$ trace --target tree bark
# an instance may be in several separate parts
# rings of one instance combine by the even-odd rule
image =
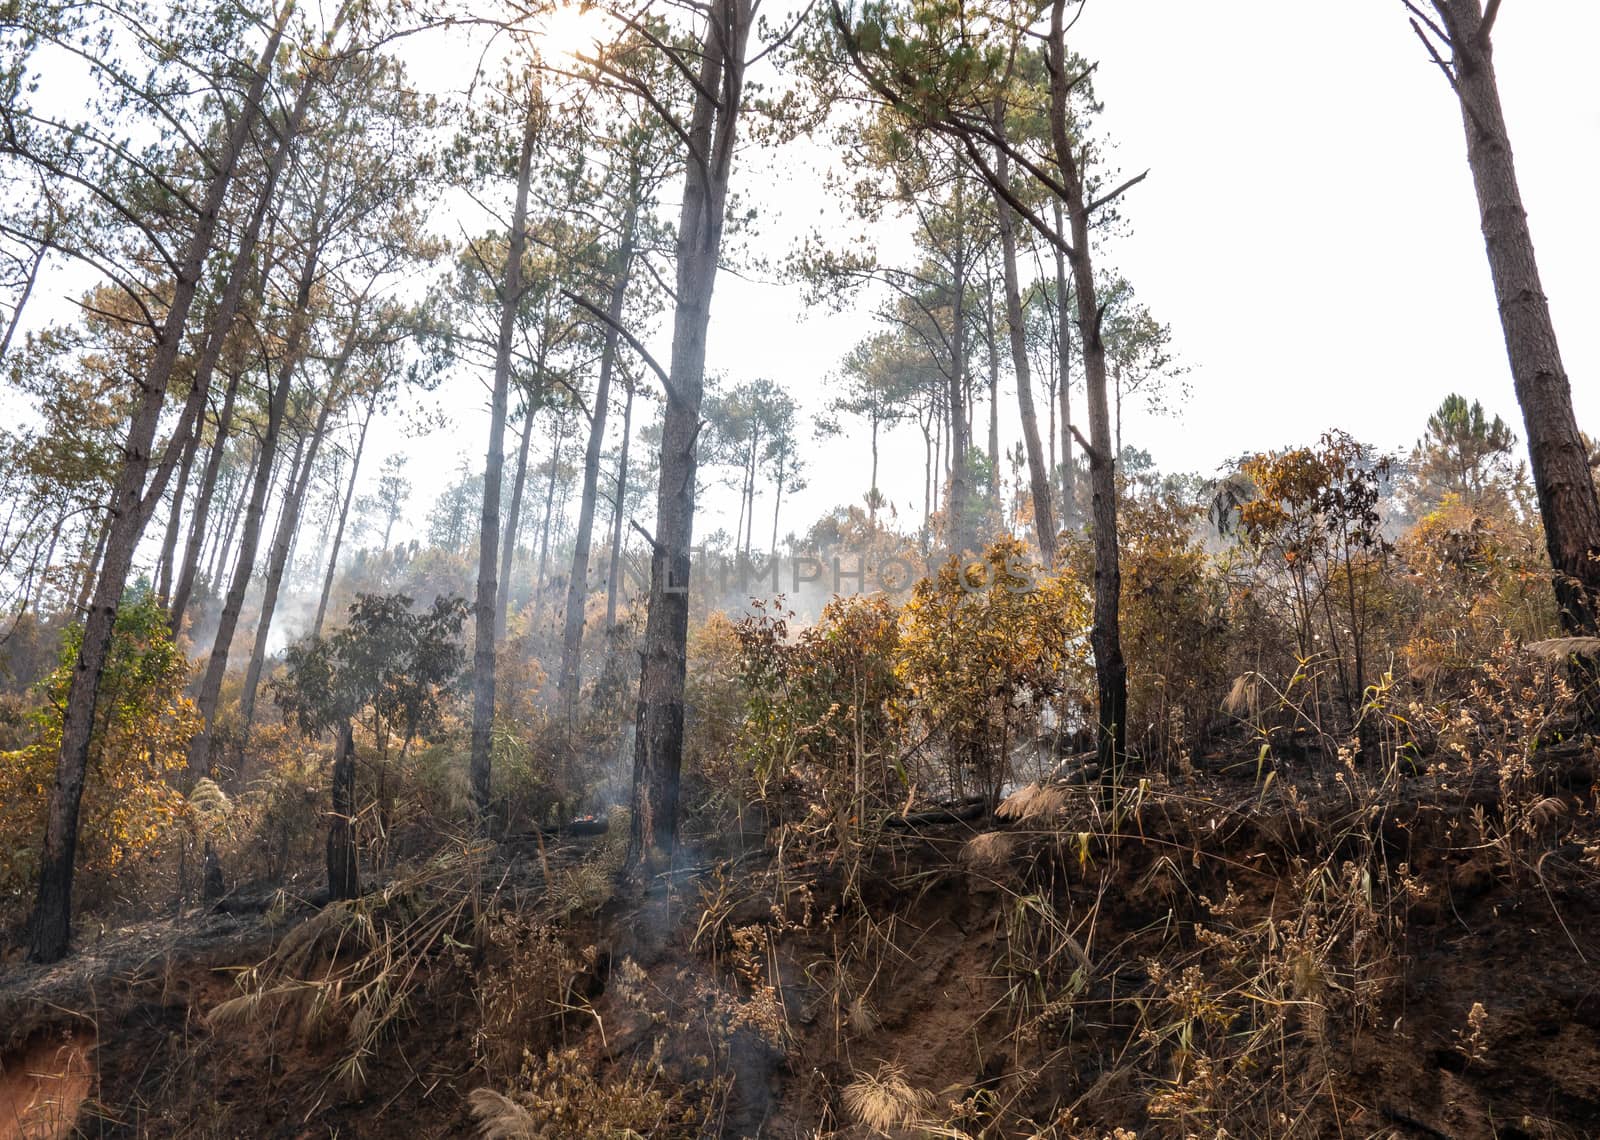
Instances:
[[[496,667],[497,565],[504,456],[504,436],[510,385],[512,343],[523,292],[522,271],[526,239],[528,204],[539,120],[537,91],[530,84],[517,169],[516,195],[508,240],[508,250],[496,354],[480,528],[478,581],[474,610],[473,710],[469,770],[472,801],[481,819],[489,806],[492,732],[495,704]]]
[[[1452,82],[1461,108],[1469,162],[1481,216],[1481,224],[1516,394],[1523,414],[1533,476],[1554,577],[1554,589],[1562,627],[1569,636],[1600,636],[1600,502],[1572,405],[1571,391],[1539,274],[1493,68],[1491,41],[1478,0],[1434,0],[1452,53]]]
[[[630,181],[627,211],[623,222],[622,239],[615,256],[603,349],[593,402],[589,436],[585,454],[580,505],[569,576],[564,619],[562,650],[558,679],[558,699],[569,729],[574,726],[581,678],[582,638],[584,629],[592,535],[603,446],[608,418],[611,382],[618,346],[618,328],[621,324],[632,265],[638,182],[637,175]]]
[[[744,82],[746,45],[754,16],[752,0],[711,0],[692,114],[685,134],[689,151],[677,239],[676,309],[663,424],[655,534],[652,546],[650,595],[642,658],[636,732],[629,863],[635,867],[670,858],[675,846],[683,736],[687,630],[699,431],[710,304],[721,252],[724,218]]]
[[[259,116],[270,69],[295,4],[290,0],[280,12],[257,63],[174,275],[172,299],[139,390],[106,526],[105,548],[63,714],[62,743],[48,806],[46,828],[41,850],[39,884],[29,930],[29,958],[38,963],[56,962],[66,954],[70,943],[71,893],[82,793],[87,771],[100,682],[108,658],[116,614],[148,515],[150,496],[158,499],[164,490],[161,479],[145,488],[155,434],[205,262],[212,249],[218,218],[237,169],[239,156]]]

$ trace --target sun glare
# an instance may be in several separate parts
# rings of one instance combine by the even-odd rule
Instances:
[[[571,59],[580,56],[592,56],[598,43],[605,37],[607,31],[604,12],[597,6],[581,6],[577,4],[560,4],[544,20],[542,46],[547,53]]]

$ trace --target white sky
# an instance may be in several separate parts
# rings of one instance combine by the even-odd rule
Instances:
[[[1269,0],[1091,0],[1073,36],[1077,51],[1101,62],[1095,83],[1123,171],[1151,170],[1125,203],[1131,231],[1107,252],[1159,319],[1169,322],[1194,395],[1176,417],[1153,419],[1128,411],[1124,441],[1150,449],[1163,470],[1211,470],[1243,451],[1307,442],[1335,425],[1387,450],[1408,447],[1446,392],[1475,397],[1522,432],[1493,299],[1455,99],[1409,29],[1400,0],[1373,0],[1330,7]],[[1600,433],[1600,324],[1592,318],[1600,293],[1600,214],[1592,206],[1600,172],[1600,89],[1590,81],[1589,51],[1600,38],[1600,5],[1512,0],[1496,24],[1497,67],[1523,191],[1582,426]],[[719,279],[710,334],[710,365],[736,379],[767,375],[783,384],[811,411],[826,403],[834,364],[872,325],[868,314],[803,313],[797,287],[756,284],[725,274]],[[779,208],[770,253],[781,253],[788,236],[835,212],[801,155],[747,155],[735,188],[765,209]],[[812,447],[808,487],[783,511],[783,531],[799,531],[837,502],[859,501],[868,480],[864,434]],[[922,444],[915,427],[906,427],[886,447],[880,482],[907,522],[921,520]],[[714,491],[706,497],[696,535],[734,526],[734,496]],[[1002,445],[1016,441],[1014,392],[1002,393]],[[464,421],[456,437],[478,457],[483,430]]]
[[[1240,452],[1309,441],[1335,425],[1385,449],[1408,447],[1445,393],[1460,390],[1521,428],[1501,340],[1454,97],[1409,30],[1400,0],[1369,0],[1332,6],[1269,0],[1091,0],[1072,37],[1077,52],[1101,62],[1095,84],[1122,171],[1151,170],[1123,207],[1132,231],[1107,250],[1106,266],[1123,272],[1157,317],[1169,323],[1194,396],[1174,419],[1126,413],[1125,442],[1150,449],[1163,470],[1211,470]],[[1592,207],[1600,173],[1600,96],[1588,58],[1600,35],[1600,5],[1511,0],[1496,25],[1497,67],[1523,191],[1582,427],[1600,434],[1600,324],[1592,318],[1599,298],[1600,214]],[[708,364],[734,381],[765,375],[781,383],[812,413],[826,404],[836,361],[873,326],[869,313],[804,313],[798,286],[756,283],[723,273],[714,300]],[[487,425],[483,378],[462,376],[438,396],[454,426],[423,440],[405,438],[397,421],[376,428],[364,469],[369,490],[387,451],[407,450],[417,488],[407,522],[415,530],[461,455],[480,468]],[[798,233],[841,212],[823,193],[805,144],[784,153],[744,151],[734,190],[763,211],[762,253],[780,258]],[[809,447],[809,487],[783,509],[783,531],[800,531],[835,503],[860,500],[868,481],[865,433]],[[921,520],[922,444],[914,425],[886,441],[879,483],[908,523]],[[423,86],[460,86],[476,62],[421,42],[411,41]],[[696,535],[734,526],[734,495],[715,490],[705,499]],[[1002,391],[1002,444],[1015,443],[1015,395]],[[28,317],[64,317],[64,299],[58,294]],[[668,320],[650,345],[665,360]],[[757,507],[758,535],[772,503],[764,493]]]
[[[1460,390],[1522,429],[1507,366],[1454,96],[1408,27],[1400,0],[1321,5],[1265,0],[1091,0],[1073,38],[1078,52],[1100,61],[1096,90],[1124,172],[1151,171],[1125,202],[1132,233],[1115,244],[1111,257],[1159,319],[1171,323],[1175,351],[1191,369],[1192,398],[1176,418],[1127,420],[1125,442],[1150,448],[1162,469],[1210,471],[1242,451],[1306,442],[1335,425],[1385,449],[1409,446],[1446,392]],[[1582,427],[1600,434],[1600,323],[1593,318],[1600,299],[1600,213],[1593,208],[1600,175],[1600,96],[1588,56],[1600,38],[1600,5],[1511,0],[1496,23],[1497,67],[1522,188]],[[718,361],[753,360],[815,405],[825,400],[823,376],[855,337],[836,321],[794,320],[794,301],[783,292],[722,281],[710,341]],[[813,483],[784,524],[799,529],[832,503],[860,496],[866,481],[860,440],[830,444],[815,455]],[[921,510],[921,438],[909,427],[884,482],[892,500]]]

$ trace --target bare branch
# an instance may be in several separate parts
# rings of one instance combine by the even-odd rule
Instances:
[[[1145,179],[1150,172],[1147,170],[1124,182],[1111,191],[1090,202],[1086,208],[1086,213],[1092,213],[1099,208],[1112,202],[1125,192]]]

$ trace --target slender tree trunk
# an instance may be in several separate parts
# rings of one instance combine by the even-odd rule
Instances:
[[[556,495],[561,447],[565,443],[567,425],[565,420],[558,418],[556,435],[553,441],[547,484],[547,491],[540,534],[540,545],[536,583],[536,596],[541,599],[545,590],[548,567],[549,539],[554,512],[553,507]]]
[[[206,460],[192,513],[183,561],[178,573],[176,585],[169,599],[169,625],[175,632],[180,630],[191,598],[198,573],[202,550],[220,469],[228,444],[233,421],[237,392],[243,370],[242,366],[230,374],[222,406],[218,414],[214,439]]]
[[[239,552],[196,703],[204,727],[191,743],[188,764],[191,780],[207,773],[212,759],[212,735],[233,639],[253,572],[293,376],[298,367],[310,318],[311,299],[321,252],[319,236],[332,169],[325,169],[307,236],[308,245],[298,282],[282,359],[269,400],[267,424],[260,445],[260,455],[245,516]]]
[[[769,551],[769,565],[776,560],[779,528],[779,518],[785,479],[785,462],[788,451],[784,450],[778,454],[778,466],[774,488],[775,496],[773,519],[772,537]]]
[[[1027,350],[1017,262],[1016,218],[1009,205],[996,193],[995,200],[999,221],[1008,330],[1029,471],[1036,540],[1046,565],[1053,565],[1056,558],[1056,534],[1049,473],[1041,444],[1033,397],[1030,362]],[[1009,178],[1008,159],[1005,149],[999,149],[996,158],[996,174],[1003,182]],[[1003,108],[997,104],[995,115],[997,132],[1004,138]]]
[[[233,498],[230,490],[231,506],[220,540],[215,548],[207,575],[208,587],[215,591],[223,578],[238,529],[246,511],[251,490],[261,458],[259,441],[253,443],[248,457],[237,473],[236,480],[239,484],[237,497]]]
[[[271,547],[254,641],[240,699],[240,749],[247,743],[254,716],[257,693],[265,662],[266,652],[277,601],[290,556],[321,445],[326,435],[331,414],[340,394],[343,372],[356,343],[357,327],[352,329],[343,354],[335,367],[309,436],[304,437],[304,455],[295,474],[292,469],[278,524]]]
[[[1123,391],[1121,367],[1120,363],[1113,363],[1112,368],[1113,391],[1115,396],[1114,405],[1114,428],[1115,454],[1119,459],[1122,454],[1122,415]]]
[[[582,490],[567,591],[557,695],[569,728],[574,725],[581,677],[582,636],[584,631],[592,534],[600,471],[600,462],[608,419],[610,388],[619,339],[617,330],[621,323],[631,270],[638,181],[637,175],[630,183],[628,209],[623,225],[623,238],[616,254],[602,355],[596,387],[584,463]]]
[[[721,251],[724,217],[743,90],[746,46],[754,16],[751,0],[712,0],[687,138],[689,150],[677,239],[676,310],[663,427],[655,535],[652,547],[650,596],[642,657],[636,735],[629,863],[647,867],[659,857],[670,858],[675,846],[684,723],[684,697],[697,455],[710,303]]]
[[[469,775],[473,802],[481,819],[487,810],[490,796],[492,727],[495,709],[496,667],[496,629],[499,584],[497,577],[505,428],[510,386],[512,343],[523,292],[522,273],[534,152],[537,140],[540,104],[536,89],[530,83],[517,170],[516,196],[510,232],[495,363],[480,529],[478,580],[474,612],[473,708]]]
[[[184,515],[183,509],[193,464],[202,440],[202,433],[197,424],[183,448],[173,492],[171,507],[157,566],[156,594],[170,604],[177,540]]]
[[[1570,636],[1600,637],[1600,501],[1572,405],[1571,392],[1541,280],[1519,187],[1493,66],[1491,41],[1478,0],[1434,0],[1452,55],[1453,84],[1461,107],[1468,154],[1507,352],[1528,441],[1532,473],[1553,569],[1555,592],[1562,628]]]
[[[354,899],[360,896],[359,875],[355,841],[355,759],[352,724],[347,720],[340,726],[332,769],[332,801],[326,855],[330,901]]]
[[[992,265],[986,275],[987,295],[985,309],[985,321],[988,346],[989,396],[988,450],[991,469],[989,491],[997,515],[1003,526],[1005,518],[1002,487],[1003,483],[1000,459],[999,424],[998,412],[1000,383],[1000,359],[997,330],[995,326]]]
[[[332,540],[332,547],[310,636],[314,638],[320,637],[332,592],[345,529],[357,482],[369,427],[375,412],[381,387],[374,385],[362,422],[352,460],[349,480],[340,508]]]
[[[870,431],[871,467],[869,486],[869,526],[876,531],[876,517],[880,495],[878,488],[879,444],[878,440],[880,421],[875,410],[871,417]]]
[[[621,563],[623,551],[623,525],[626,501],[632,409],[635,389],[631,378],[625,377],[625,397],[621,439],[611,525],[611,547],[607,583],[607,595],[605,623],[608,634],[616,625],[617,604],[620,591]]]
[[[47,810],[47,823],[40,854],[39,885],[29,931],[29,959],[47,964],[65,956],[70,942],[71,894],[82,793],[87,772],[100,683],[109,652],[116,615],[137,548],[153,504],[165,491],[163,476],[145,488],[154,438],[205,262],[213,247],[218,218],[237,169],[239,156],[260,115],[268,74],[294,6],[291,0],[278,15],[230,130],[174,276],[174,291],[132,415],[107,522],[104,553],[64,709],[61,747]]]
[[[84,613],[88,609],[97,575],[106,547],[108,528],[101,525],[93,527],[97,537],[84,566],[75,604],[75,612]]]
[[[525,416],[509,507],[506,513],[505,533],[502,540],[499,586],[497,593],[496,642],[503,641],[506,635],[513,569],[520,528],[524,494],[535,415],[530,392],[528,409]]]
[[[1064,203],[1070,228],[1071,263],[1088,406],[1094,554],[1094,605],[1091,641],[1096,663],[1098,732],[1097,743],[1102,780],[1109,783],[1118,780],[1126,753],[1127,677],[1120,639],[1120,572],[1115,464],[1107,395],[1106,355],[1100,332],[1101,313],[1097,302],[1090,242],[1090,219],[1081,167],[1068,132],[1069,61],[1065,49],[1065,0],[1053,0],[1048,52],[1051,75],[1051,132],[1055,155],[1066,194]]]
[[[1070,396],[1071,370],[1071,347],[1069,331],[1072,320],[1065,254],[1059,247],[1055,249],[1058,347],[1058,395],[1061,411],[1063,524],[1068,530],[1077,531],[1079,524],[1077,501],[1076,463],[1073,452],[1073,427]],[[1058,199],[1054,204],[1054,220],[1057,233],[1065,233],[1062,209]]]
[[[747,506],[743,514],[745,524],[744,545],[744,558],[748,562],[752,547],[754,509],[760,440],[760,431],[753,426],[749,452],[749,465],[746,488]]]
[[[23,312],[35,285],[44,259],[50,247],[49,232],[53,227],[48,227],[46,235],[35,254],[22,290],[7,324],[3,338],[0,338],[0,362],[4,361],[15,333],[20,324]]]
[[[966,316],[967,265],[965,191],[965,179],[958,174],[954,194],[955,253],[953,258],[952,359],[948,382],[947,412],[949,427],[949,490],[947,498],[947,540],[953,552],[960,553],[972,545],[969,502],[970,498],[969,423],[966,413],[966,379],[967,357]]]

